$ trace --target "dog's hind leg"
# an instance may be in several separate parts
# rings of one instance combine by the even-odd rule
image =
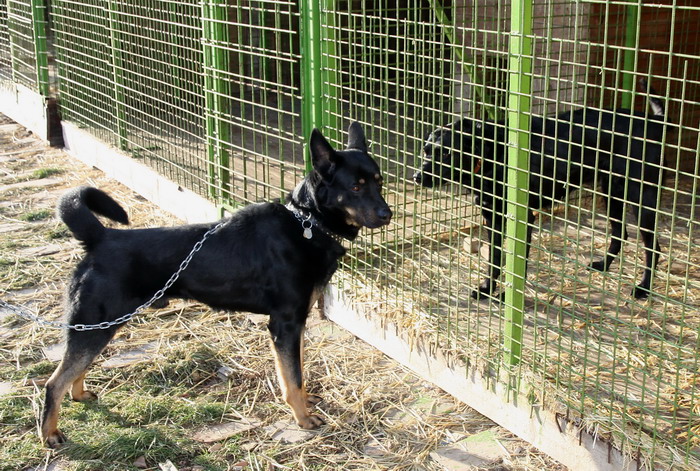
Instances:
[[[66,393],[71,389],[71,397],[76,400],[86,400],[88,392],[83,389],[83,381],[87,370],[95,356],[86,352],[80,355],[67,354],[47,382],[45,387],[46,393],[41,422],[41,436],[46,445],[54,449],[66,441],[65,435],[58,429],[58,418],[61,407],[61,403]],[[76,392],[81,397],[76,399]]]
[[[71,398],[76,401],[85,401],[95,399],[96,395],[84,389],[84,380],[87,370],[94,359],[102,350],[112,337],[113,332],[102,335],[86,332],[80,333],[70,332],[65,354],[59,365],[47,382],[45,388],[46,392],[44,405],[41,418],[41,427],[40,432],[42,439],[46,445],[54,449],[66,441],[66,437],[58,428],[58,419],[62,401],[66,393],[70,391]],[[92,337],[85,343],[86,335]]]
[[[645,247],[645,267],[643,276],[640,284],[635,287],[632,293],[635,299],[642,299],[647,298],[650,292],[652,278],[654,269],[658,260],[660,252],[660,246],[655,232],[656,224],[656,211],[643,203],[640,210],[639,223],[639,228]],[[653,194],[654,204],[656,199],[656,193],[654,190]]]
[[[278,379],[284,400],[290,407],[295,420],[299,426],[305,429],[312,429],[321,425],[325,422],[318,416],[309,414],[308,407],[319,402],[321,398],[307,394],[303,379],[303,336],[304,324],[294,320],[280,320],[287,316],[271,314],[271,320],[268,326],[271,335],[272,347]]]
[[[607,214],[611,228],[611,241],[607,252],[604,258],[600,260],[591,262],[589,266],[591,269],[603,272],[607,271],[612,263],[619,254],[622,245],[622,241],[627,239],[628,235],[624,219],[624,202],[615,196],[608,197],[608,209]]]
[[[490,296],[494,289],[501,272],[502,260],[503,220],[502,215],[497,214],[495,217],[484,212],[490,245],[489,268],[489,274],[487,278],[483,280],[478,289],[472,292],[472,298],[478,300],[486,299]]]

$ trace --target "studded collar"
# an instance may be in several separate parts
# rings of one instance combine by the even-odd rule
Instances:
[[[291,203],[287,203],[285,206],[295,217],[301,224],[303,231],[303,237],[307,239],[313,239],[313,230],[314,228],[320,231],[342,245],[342,243],[346,238],[338,234],[331,231],[324,226],[309,212],[303,210],[295,206]]]

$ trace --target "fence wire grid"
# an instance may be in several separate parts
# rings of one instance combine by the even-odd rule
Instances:
[[[350,119],[361,121],[385,176],[386,196],[396,214],[388,229],[363,236],[353,248],[335,282],[363,309],[478,367],[495,383],[516,378],[515,385],[529,400],[590,428],[642,463],[665,469],[699,469],[700,465],[700,152],[700,7],[692,0],[625,1],[605,0],[401,0],[397,2],[236,0],[226,2],[145,0],[30,1],[0,0],[0,82],[6,87],[16,83],[59,98],[64,121],[79,125],[183,186],[225,207],[284,196],[306,172],[304,141],[312,127],[319,127],[339,146]],[[496,240],[485,228],[481,208],[473,194],[493,199],[493,184],[503,183],[504,270],[494,295],[479,301],[470,296],[489,272],[489,250]],[[603,257],[614,235],[608,201],[612,187],[605,140],[626,143],[617,153],[624,165],[623,213],[629,235],[607,272],[588,269],[591,261]],[[464,156],[449,163],[444,184],[431,188],[417,184],[413,176],[423,168],[426,139],[437,129],[453,133],[453,142],[444,149]],[[543,193],[551,176],[532,166],[546,143],[569,149],[554,160],[571,184],[551,205],[529,208],[528,195]],[[648,300],[631,295],[645,268],[645,245],[637,227],[645,209],[653,209],[656,262]],[[597,137],[586,145],[595,159],[582,165],[573,154],[576,113],[599,117],[580,129]],[[476,187],[457,167],[476,157],[497,169]],[[465,148],[449,124],[467,120],[480,144]],[[634,187],[653,186],[653,201],[638,205]],[[541,185],[519,193],[515,178],[523,178]],[[528,261],[526,265],[523,234],[533,229]],[[653,117],[652,96],[663,104],[663,115]],[[596,176],[588,181],[570,176],[580,170]],[[624,125],[630,111],[638,113],[633,125]],[[658,138],[651,135],[656,123],[664,130]],[[658,146],[664,163],[650,157]],[[642,176],[632,169],[644,160]],[[51,71],[51,90],[42,87]],[[437,172],[429,169],[422,175],[437,178]],[[614,129],[603,133],[608,117]]]

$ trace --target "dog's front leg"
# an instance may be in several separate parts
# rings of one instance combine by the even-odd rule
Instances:
[[[306,392],[303,379],[303,336],[304,324],[294,320],[280,321],[273,315],[268,327],[271,335],[272,347],[278,379],[284,400],[290,407],[297,424],[304,429],[313,429],[325,423],[319,416],[309,414],[308,407],[321,401],[318,396],[310,395]]]
[[[607,216],[611,227],[610,244],[606,254],[602,259],[590,262],[589,267],[594,270],[603,272],[607,271],[620,252],[622,245],[622,241],[627,239],[628,235],[624,219],[624,201],[615,195],[611,195],[608,199],[608,209]]]
[[[484,212],[488,234],[488,238],[490,242],[489,259],[489,276],[483,280],[478,289],[472,292],[472,298],[479,300],[485,299],[491,296],[501,272],[502,250],[502,223],[503,219],[498,215],[494,218],[492,214]]]

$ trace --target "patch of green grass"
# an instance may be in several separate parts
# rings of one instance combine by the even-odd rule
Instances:
[[[48,219],[52,217],[54,213],[52,210],[46,209],[43,209],[34,211],[22,214],[19,218],[20,220],[28,222],[35,222],[44,220]]]
[[[135,427],[125,427],[113,420],[100,421],[98,426],[93,415],[89,414],[78,420],[63,420],[65,427],[71,431],[68,443],[60,450],[60,454],[75,464],[75,469],[88,471],[98,469],[106,471],[137,470],[133,463],[137,458],[144,456],[149,467],[157,469],[158,464],[170,459],[173,463],[185,460],[189,461],[203,452],[203,446],[186,439],[180,430],[164,424]]]
[[[46,237],[50,240],[62,239],[72,237],[72,234],[65,225],[61,225],[47,231]]]
[[[95,402],[65,404],[60,424],[69,437],[69,443],[59,452],[76,465],[77,470],[91,470],[98,469],[106,471],[136,470],[132,463],[140,456],[144,456],[150,468],[168,459],[174,462],[199,463],[207,469],[220,469],[226,461],[219,451],[215,457],[206,457],[208,446],[194,441],[189,436],[194,428],[206,424],[219,422],[227,407],[222,403],[208,403],[204,401],[189,401],[182,398],[170,396],[150,396],[141,390],[134,391],[132,382],[124,384],[133,388],[129,390],[112,391]],[[236,450],[238,445],[226,445]]]
[[[34,416],[29,398],[10,396],[4,398],[0,398],[0,425],[1,429],[7,427],[14,427],[18,428],[27,427],[32,427],[34,424]]]
[[[118,415],[128,426],[140,426],[162,422],[171,423],[177,426],[184,427],[217,421],[226,413],[226,404],[219,402],[207,402],[206,398],[202,400],[192,400],[174,395],[165,395],[153,396],[141,393],[135,394],[131,391],[118,393],[112,392],[103,399],[104,404],[109,406],[110,410]]]
[[[64,169],[54,168],[44,168],[35,170],[31,175],[29,179],[40,179],[47,178],[51,176],[58,175],[64,173]]]
[[[5,441],[0,447],[0,471],[15,471],[38,467],[44,460],[44,451],[37,434],[32,427],[31,431],[27,430],[21,440],[14,439]],[[6,433],[0,427],[0,432],[5,437],[13,436]],[[17,435],[15,430],[13,435]]]
[[[20,381],[26,378],[31,378],[44,377],[50,375],[57,365],[47,360],[42,360],[40,361],[31,361],[26,367],[17,369],[13,366],[6,366],[0,367],[0,377],[7,381]],[[10,318],[12,322],[16,318]]]
[[[31,364],[19,371],[23,375],[20,377],[26,377],[31,378],[47,376],[51,374],[54,370],[56,368],[56,364],[48,360],[43,360]]]
[[[22,246],[15,241],[16,240],[8,239],[2,244],[2,248],[6,250],[10,250],[10,251],[17,248],[21,248]]]
[[[222,443],[222,447],[214,453],[205,452],[198,456],[193,460],[193,464],[201,466],[207,471],[218,471],[226,469],[230,469],[231,464],[243,460],[249,459],[246,453],[241,450],[238,440],[229,440]],[[261,469],[261,467],[252,467],[249,469]]]
[[[4,437],[0,442],[0,471],[13,471],[31,466],[38,465],[43,457],[42,447],[38,439],[35,426],[36,422],[30,398],[25,397],[0,398],[0,436]]]
[[[78,403],[64,398],[59,428],[68,436],[68,442],[53,454],[51,460],[61,460],[66,470],[137,471],[134,462],[138,457],[144,456],[149,469],[158,469],[158,464],[170,459],[178,468],[198,465],[209,471],[228,469],[232,463],[247,459],[250,454],[240,448],[240,437],[233,437],[220,442],[216,450],[211,451],[211,445],[194,441],[191,437],[192,431],[206,425],[219,423],[232,406],[214,394],[207,394],[213,376],[221,361],[216,350],[186,341],[176,348],[165,351],[166,357],[157,361],[137,364],[117,369],[95,369],[88,379],[88,387],[99,394],[101,385],[108,385],[108,390],[96,401]],[[37,408],[41,402],[38,394],[34,397],[11,398],[0,401],[0,447],[0,471],[7,471],[39,466],[47,455],[36,434]],[[48,361],[38,361],[19,369],[12,366],[0,366],[0,376],[16,381],[29,377],[46,376],[56,365]]]

